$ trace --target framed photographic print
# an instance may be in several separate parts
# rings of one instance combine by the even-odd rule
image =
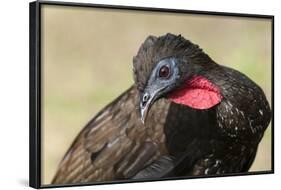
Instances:
[[[74,186],[115,183],[152,181],[259,174],[274,173],[274,134],[273,73],[274,63],[274,17],[270,15],[260,15],[152,8],[42,1],[30,2],[30,186],[36,188]]]

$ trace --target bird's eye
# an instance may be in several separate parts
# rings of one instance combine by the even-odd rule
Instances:
[[[163,78],[167,78],[170,74],[170,70],[168,66],[162,66],[159,71],[159,77]]]

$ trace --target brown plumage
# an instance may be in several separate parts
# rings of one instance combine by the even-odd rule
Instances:
[[[159,37],[149,36],[141,46],[133,61],[134,65],[133,69],[135,82],[128,90],[98,113],[79,134],[64,157],[52,182],[54,184],[66,184],[127,179],[146,179],[175,176],[221,174],[248,171],[255,158],[257,147],[270,121],[271,112],[265,96],[261,88],[240,72],[217,64],[197,46],[182,37],[170,34]],[[200,76],[199,81],[206,86],[210,83],[219,89],[219,103],[214,103],[211,108],[197,109],[189,105],[189,100],[183,100],[183,104],[176,103],[169,97],[172,92],[181,89],[182,85],[194,76]],[[167,79],[158,79],[156,71],[161,64],[167,65],[171,72]],[[208,91],[213,90],[208,88],[207,92],[196,89],[203,101],[213,100],[215,96]],[[168,83],[169,77],[174,80]],[[210,105],[203,103],[199,106]],[[152,102],[152,95],[156,97]],[[157,91],[157,96],[152,94]],[[141,119],[145,120],[144,125]],[[183,105],[186,101],[188,105]],[[161,95],[159,90],[161,86]]]
[[[156,103],[150,112],[152,113],[149,119],[149,124],[145,126],[141,123],[138,107],[139,102],[138,93],[134,85],[130,89],[125,92],[118,98],[101,111],[83,130],[79,135],[69,150],[60,164],[59,169],[52,183],[56,184],[65,183],[90,182],[129,178],[136,174],[138,171],[161,155],[166,153],[165,142],[165,136],[163,132],[163,126],[168,111],[169,103],[167,100],[162,100]]]

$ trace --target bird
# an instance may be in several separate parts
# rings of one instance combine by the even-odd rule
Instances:
[[[175,177],[221,175],[248,172],[255,158],[259,144],[271,120],[271,109],[262,88],[244,74],[236,70],[217,63],[197,45],[180,35],[168,33],[160,36],[149,35],[141,45],[137,53],[133,58],[133,72],[134,84],[92,118],[77,136],[63,158],[51,183],[56,184],[66,184],[89,183],[124,180],[163,179]]]

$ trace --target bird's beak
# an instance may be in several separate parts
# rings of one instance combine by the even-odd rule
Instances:
[[[145,121],[146,118],[150,108],[153,104],[156,98],[157,92],[155,93],[156,92],[151,92],[148,90],[146,90],[142,95],[140,98],[140,106],[141,120],[144,125]]]

